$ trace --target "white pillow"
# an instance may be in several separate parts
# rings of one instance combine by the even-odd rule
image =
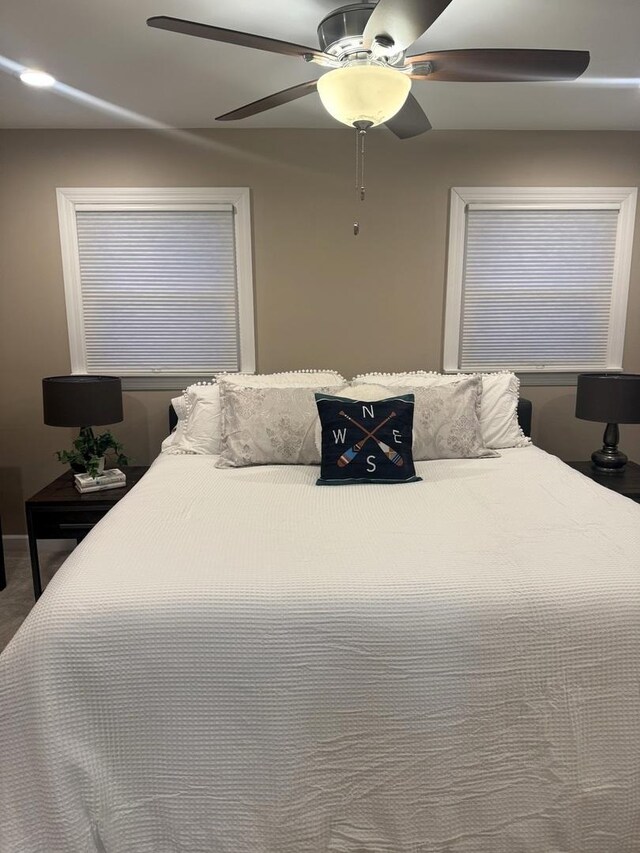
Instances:
[[[169,435],[164,439],[161,445],[161,452],[166,452],[174,443],[177,436],[182,432],[187,415],[187,408],[186,401],[183,394],[170,400],[177,417],[177,421],[176,425]]]
[[[177,408],[174,402],[174,407],[179,417],[178,424],[173,435],[173,441],[165,450],[163,441],[163,451],[172,454],[185,454],[216,455],[220,453],[221,430],[221,410],[219,385],[213,383],[200,383],[189,386],[184,392],[181,405]],[[186,411],[186,417],[181,420],[178,408],[182,411]]]
[[[269,374],[251,374],[229,373],[218,374],[213,378],[220,383],[224,382],[238,386],[250,388],[275,387],[319,387],[335,386],[348,381],[342,375],[335,371],[300,370]]]
[[[520,383],[518,378],[514,373],[507,372],[503,373],[482,374],[483,389],[480,420],[485,446],[496,449],[527,446],[532,442],[524,433],[518,422],[517,411]]]
[[[517,418],[517,405],[519,397],[519,380],[515,374],[506,371],[497,373],[482,373],[483,391],[481,400],[480,421],[484,446],[495,449],[526,446],[531,443],[520,428]],[[466,379],[478,374],[442,374],[424,371],[389,374],[373,373],[355,377],[354,382],[406,388],[414,387],[430,387]]]
[[[188,415],[189,409],[185,395],[185,391],[178,397],[172,398],[171,403],[178,419],[178,423],[185,421]]]
[[[354,381],[339,389],[334,395],[341,396],[365,402],[381,400],[393,395],[394,391],[390,387],[379,384],[360,382]]]

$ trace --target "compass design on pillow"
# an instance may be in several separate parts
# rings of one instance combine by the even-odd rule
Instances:
[[[337,463],[338,467],[345,467],[352,462],[365,445],[368,440],[372,439],[379,448],[389,459],[394,465],[401,466],[405,463],[401,455],[375,436],[391,419],[397,417],[394,410],[376,426],[370,429],[362,425],[347,413],[342,410],[338,414],[362,431],[363,437],[339,457]],[[393,430],[395,444],[402,444],[401,434],[399,430]],[[363,414],[369,413],[369,407],[363,404]],[[372,405],[370,411],[372,418],[374,410]],[[374,464],[372,459],[370,464]]]

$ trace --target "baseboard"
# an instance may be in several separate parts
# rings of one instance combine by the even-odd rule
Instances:
[[[5,554],[28,554],[28,539],[25,533],[21,535],[3,535],[2,540],[3,549]],[[40,552],[46,552],[50,553],[59,552],[70,552],[75,547],[76,543],[75,539],[64,540],[60,539],[38,539],[38,548]]]

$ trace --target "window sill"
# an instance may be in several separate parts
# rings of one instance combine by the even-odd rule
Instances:
[[[567,372],[549,373],[545,372],[535,373],[524,373],[515,371],[520,380],[521,387],[548,386],[563,386],[568,387],[577,385],[577,378],[580,373],[596,372],[599,373],[619,373],[623,371],[609,368],[599,370],[587,369],[577,372]]]
[[[213,375],[213,371],[207,375],[156,376],[121,377],[121,382],[123,391],[155,391],[157,390],[182,392],[188,386],[198,382],[211,382]]]
[[[554,372],[523,372],[516,370],[512,371],[519,377],[521,387],[550,386],[561,386],[568,387],[577,385],[577,378],[580,373],[621,373],[624,371],[619,368],[603,368],[599,369],[585,368],[584,370],[576,371]],[[490,373],[499,372],[507,368],[494,369],[486,368],[475,370],[470,369],[464,370],[458,370],[446,369],[442,372],[446,374],[464,373],[468,374],[476,372],[481,373]]]

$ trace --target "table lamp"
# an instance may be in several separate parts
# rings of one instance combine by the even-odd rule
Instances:
[[[594,451],[591,458],[594,467],[598,472],[614,473],[623,471],[628,457],[618,449],[620,423],[640,423],[640,374],[579,374],[577,384],[576,417],[583,419],[607,424],[604,434],[602,449]]]
[[[49,377],[42,380],[43,394],[44,423],[51,426],[72,427],[79,427],[81,433],[86,432],[92,433],[92,426],[97,425],[111,424],[123,421],[121,378],[107,376],[85,375],[70,375]]]

